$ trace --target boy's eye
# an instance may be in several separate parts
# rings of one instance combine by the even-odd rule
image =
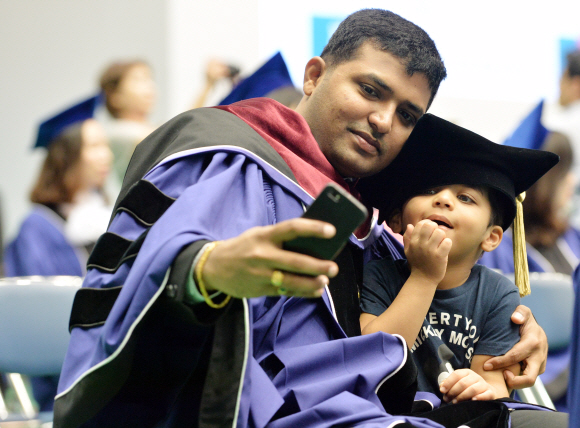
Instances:
[[[471,203],[475,202],[472,198],[466,195],[458,195],[458,199],[463,202]]]
[[[404,110],[399,110],[399,114],[405,123],[415,126],[417,120],[416,119],[413,115]]]
[[[425,190],[424,194],[429,195],[436,195],[434,194],[438,193],[438,189],[427,189],[429,190]]]

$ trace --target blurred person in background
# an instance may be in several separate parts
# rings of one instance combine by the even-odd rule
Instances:
[[[239,68],[215,58],[211,58],[207,63],[205,71],[205,85],[193,104],[192,108],[198,108],[207,106],[207,101],[209,96],[215,88],[217,83],[226,79],[229,79],[234,86],[237,83],[240,70]]]
[[[533,271],[552,271],[571,275],[580,260],[580,231],[570,225],[571,204],[577,180],[575,175],[571,168],[573,161],[573,152],[569,138],[563,133],[553,131],[548,135],[541,149],[558,154],[561,160],[559,164],[528,191],[523,206],[526,229],[526,240],[537,252],[533,251],[532,256],[541,266]]]
[[[528,265],[530,272],[555,272],[571,275],[580,262],[580,231],[570,224],[570,220],[576,177],[572,168],[574,155],[570,139],[563,133],[546,129],[541,122],[543,102],[541,102],[524,120],[505,144],[521,147],[545,150],[557,154],[561,161],[528,190],[523,205],[523,210],[527,247]],[[549,351],[545,372],[541,377],[551,398],[559,411],[567,411],[566,401],[570,356],[570,349]],[[481,264],[500,270],[505,274],[514,274],[513,243],[511,234],[505,233],[502,242],[494,252],[484,254],[480,260]]]
[[[16,237],[7,247],[4,254],[5,272],[7,276],[58,275],[85,276],[88,257],[97,239],[106,229],[112,209],[104,193],[103,188],[112,165],[112,155],[104,129],[95,119],[82,117],[90,115],[98,97],[94,97],[43,123],[35,147],[45,147],[48,152],[29,198],[34,206],[23,222]],[[48,411],[52,409],[59,377],[45,377],[31,378],[33,393],[41,411]]]
[[[226,105],[243,100],[260,97],[270,98],[293,110],[302,98],[303,92],[293,84],[286,64],[280,52],[277,52],[255,71],[251,75],[240,78],[239,74],[240,70],[236,67],[216,60],[210,60],[206,69],[206,84],[202,92],[194,104],[194,108],[206,106],[207,102],[207,97],[218,81],[229,78],[233,85],[231,92],[220,101],[218,105]]]
[[[543,121],[549,129],[557,130],[566,134],[569,138],[571,142],[575,157],[572,168],[576,177],[580,177],[580,50],[576,50],[569,53],[566,58],[566,64],[560,80],[560,90],[558,104],[547,106],[543,116]],[[580,190],[577,185],[573,199],[571,221],[576,227],[580,227]]]
[[[119,188],[136,145],[154,130],[155,126],[149,121],[149,116],[155,104],[157,93],[150,66],[142,60],[115,62],[108,66],[100,77],[100,87],[104,95],[105,106],[110,116],[104,118],[100,118],[110,142],[114,157],[113,170]]]
[[[272,99],[291,109],[295,109],[302,98],[303,92],[294,85],[285,62],[281,53],[277,52],[253,73],[250,75],[241,79],[230,92],[218,105],[228,105],[236,102],[253,98],[263,97]]]
[[[518,147],[538,149],[550,151],[560,156],[560,162],[527,191],[523,206],[529,268],[531,272],[559,272],[570,276],[580,260],[580,232],[570,225],[572,198],[576,184],[576,177],[572,168],[574,156],[571,140],[563,133],[546,129],[541,122],[543,103],[541,101],[524,120],[504,144]],[[499,248],[491,253],[487,253],[481,258],[480,263],[500,270],[504,273],[514,273],[511,235],[506,234]]]

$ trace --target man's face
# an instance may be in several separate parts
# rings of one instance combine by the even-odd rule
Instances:
[[[426,110],[431,96],[431,91],[426,77],[420,73],[409,76],[399,59],[367,42],[359,48],[356,55],[349,61],[330,67],[319,57],[310,60],[306,68],[304,90],[306,96],[296,110],[305,117],[322,151],[329,161],[342,176],[357,178],[375,174],[387,166],[399,152],[417,121]]]

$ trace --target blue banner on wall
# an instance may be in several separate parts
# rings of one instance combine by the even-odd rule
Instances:
[[[313,16],[313,52],[312,50],[313,56],[320,56],[328,41],[340,23],[345,17],[335,17]]]
[[[564,71],[567,63],[566,58],[567,54],[575,50],[580,49],[580,39],[576,40],[572,39],[560,39],[560,69],[561,75]]]

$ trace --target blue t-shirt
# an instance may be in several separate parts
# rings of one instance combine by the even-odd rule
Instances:
[[[418,369],[418,390],[436,393],[440,397],[438,379],[440,372],[447,371],[446,362],[450,363],[453,369],[469,368],[473,355],[503,355],[519,341],[519,326],[511,322],[511,315],[520,302],[518,289],[512,282],[500,274],[480,265],[474,265],[467,281],[461,286],[445,290],[437,290],[417,339],[409,346]],[[410,275],[407,261],[386,259],[369,262],[365,267],[363,286],[361,292],[361,310],[372,315],[379,316],[388,308]]]

